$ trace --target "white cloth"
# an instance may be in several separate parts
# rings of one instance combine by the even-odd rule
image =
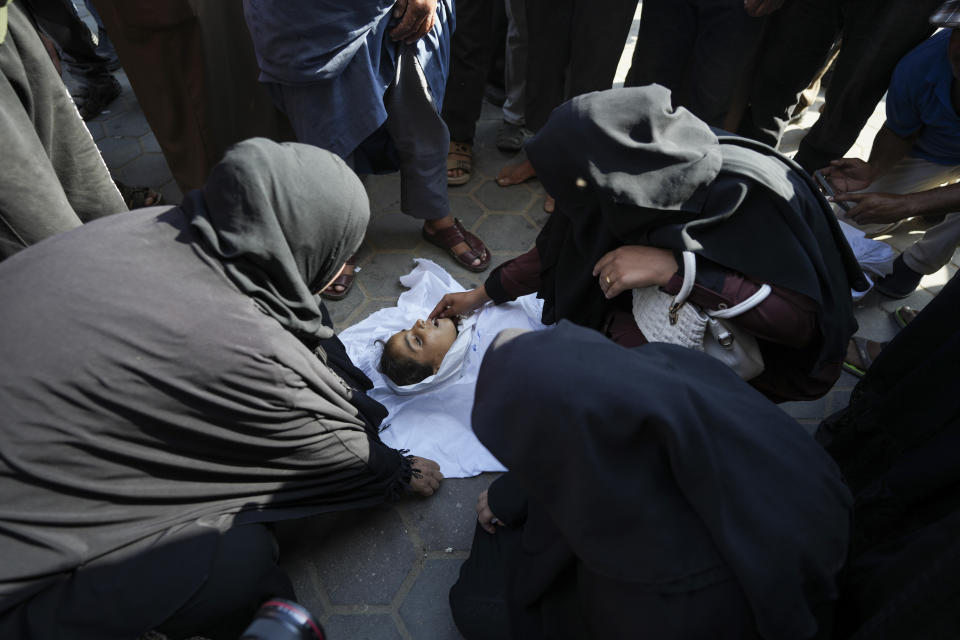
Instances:
[[[892,264],[895,258],[895,252],[888,244],[865,237],[865,232],[840,219],[839,225],[859,264],[870,286],[862,292],[851,288],[851,292],[853,300],[861,300],[873,286],[875,278],[884,276],[892,272]],[[840,209],[834,204],[835,211]]]
[[[373,381],[374,387],[368,394],[390,410],[381,437],[386,444],[438,462],[445,477],[470,477],[486,471],[504,471],[505,467],[476,439],[471,427],[470,416],[473,404],[475,384],[483,354],[499,332],[508,328],[539,330],[547,328],[540,322],[543,302],[531,294],[511,303],[484,306],[464,322],[457,340],[441,364],[441,371],[416,386],[419,392],[402,395],[395,393],[377,368],[382,351],[379,340],[385,341],[396,332],[410,328],[416,320],[426,317],[444,294],[465,291],[444,269],[429,260],[416,259],[417,265],[412,272],[400,278],[400,283],[410,288],[400,296],[396,307],[382,309],[339,334],[352,360]],[[454,374],[439,376],[445,371],[455,371]]]

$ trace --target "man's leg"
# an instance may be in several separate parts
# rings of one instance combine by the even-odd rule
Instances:
[[[619,61],[625,45],[637,4],[634,0],[577,0],[574,4],[571,34],[572,41],[567,86],[564,100],[593,91],[611,89]]]
[[[820,117],[801,142],[794,160],[810,172],[828,165],[831,160],[843,157],[853,144],[888,87],[894,68],[903,56],[934,32],[928,17],[940,5],[940,0],[885,0],[849,0],[841,4],[843,25],[842,42],[833,72],[825,91],[825,102]]]
[[[526,72],[528,52],[528,43],[526,5],[526,0],[506,0],[506,8],[508,16],[508,26],[505,57],[505,78],[506,100],[503,106],[503,116],[505,121],[521,127],[525,125],[526,87]]]
[[[526,0],[528,47],[526,78],[527,84],[525,118],[527,128],[535,132],[545,124],[550,114],[565,99],[566,70],[570,61],[572,11],[574,0]]]
[[[832,45],[840,30],[841,20],[838,2],[827,0],[790,0],[770,16],[765,36],[760,48],[748,104],[737,133],[776,147],[799,96],[826,62]]]
[[[746,65],[753,58],[764,23],[763,18],[753,18],[746,13],[740,0],[700,0],[697,4],[697,30],[693,54],[686,81],[689,89],[685,92],[688,97],[684,104],[697,116],[712,126],[721,126]]]
[[[674,105],[681,104],[685,98],[681,91],[694,45],[697,27],[695,11],[689,0],[645,0],[642,9],[639,31],[631,65],[625,80],[625,87],[642,86],[653,83],[661,84],[672,92]]]
[[[402,45],[397,57],[398,70],[396,83],[389,88],[384,97],[384,102],[388,115],[386,126],[399,156],[401,184],[401,212],[424,221],[424,234],[432,243],[442,242],[461,265],[476,270],[483,270],[489,264],[490,254],[478,239],[464,230],[458,230],[450,213],[447,185],[446,161],[450,138],[449,132],[434,103],[413,45]],[[457,236],[456,241],[448,239],[451,233]]]
[[[450,69],[441,116],[449,129],[451,139],[457,142],[472,143],[474,136],[476,123],[480,116],[484,92],[492,54],[492,40],[493,0],[458,0],[456,7],[457,26],[452,39]]]

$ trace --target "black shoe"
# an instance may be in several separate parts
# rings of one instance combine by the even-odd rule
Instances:
[[[876,284],[875,289],[880,293],[885,296],[896,299],[901,299],[907,297],[917,288],[923,276],[924,275],[913,270],[906,265],[901,254],[896,259],[893,264],[893,272],[879,280]]]
[[[78,88],[71,94],[83,120],[90,120],[98,115],[114,100],[122,93],[121,85],[112,75],[108,75],[103,81],[92,82]]]

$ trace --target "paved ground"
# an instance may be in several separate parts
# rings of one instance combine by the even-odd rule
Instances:
[[[301,601],[319,617],[333,639],[408,638],[439,640],[458,637],[447,607],[447,591],[469,549],[474,527],[476,496],[491,482],[491,473],[476,478],[445,481],[438,496],[427,500],[412,499],[367,511],[288,524],[280,533],[285,542],[281,561],[291,574]],[[329,305],[340,330],[378,309],[394,305],[401,290],[397,278],[411,269],[413,257],[428,257],[446,266],[466,288],[479,283],[484,277],[453,266],[441,251],[421,240],[417,222],[399,213],[399,183],[395,175],[367,179],[373,215],[361,255],[357,286],[345,300]],[[467,185],[450,189],[453,213],[488,243],[496,263],[529,249],[546,216],[542,210],[543,191],[537,182],[503,189],[492,180],[498,169],[510,156],[496,150],[493,143],[500,116],[497,109],[486,104],[476,137],[474,178]],[[88,125],[110,168],[120,180],[160,188],[169,204],[178,204],[181,196],[122,72],[118,73],[125,93],[103,114]],[[845,373],[828,396],[817,401],[782,405],[785,410],[811,430],[825,416],[844,406],[856,379]],[[902,303],[870,294],[857,307],[861,335],[886,340],[896,332],[888,313]],[[921,309],[958,268],[960,251],[952,265],[923,280],[921,287],[906,302]],[[867,155],[873,134],[883,119],[879,111],[854,150],[857,155]],[[898,249],[905,247],[914,231],[907,227],[888,240]],[[789,145],[795,146],[802,131],[788,134]],[[812,111],[800,124],[807,127],[815,116]]]

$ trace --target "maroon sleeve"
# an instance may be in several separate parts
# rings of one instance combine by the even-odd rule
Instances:
[[[491,272],[484,284],[487,293],[496,305],[513,300],[521,296],[537,292],[540,284],[540,257],[535,246],[527,252],[500,265]]]
[[[816,304],[806,296],[771,284],[772,291],[763,302],[743,314],[729,320],[761,339],[797,348],[806,346],[819,337]],[[688,298],[706,311],[732,307],[747,299],[759,290],[762,285],[737,273],[727,271],[723,280],[721,292],[715,291],[697,282]],[[682,286],[682,276],[677,272],[663,289],[669,294],[676,295]]]

